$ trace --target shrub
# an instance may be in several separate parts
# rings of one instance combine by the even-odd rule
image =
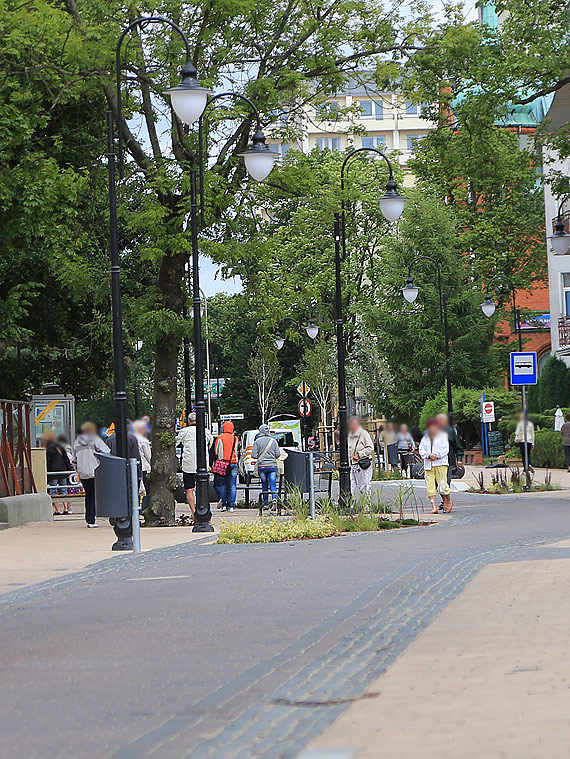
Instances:
[[[218,543],[226,544],[257,543],[272,543],[285,541],[329,537],[339,533],[339,529],[330,521],[323,518],[318,518],[314,520],[298,519],[287,521],[280,521],[276,519],[266,519],[255,522],[232,522],[222,521]]]
[[[535,437],[535,449],[532,453],[532,459],[534,466],[538,467],[555,468],[565,468],[565,462],[560,433],[552,429],[536,430]]]

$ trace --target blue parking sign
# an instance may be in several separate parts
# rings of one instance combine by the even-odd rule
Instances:
[[[510,355],[510,377],[511,385],[516,386],[529,385],[533,385],[537,384],[537,356],[536,352],[512,352]]]

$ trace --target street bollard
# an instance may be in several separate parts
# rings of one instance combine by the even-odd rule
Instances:
[[[316,508],[315,499],[315,493],[314,470],[314,454],[311,450],[308,454],[309,480],[309,493],[310,511],[311,519],[315,520],[315,506]]]
[[[139,505],[139,490],[138,463],[136,459],[129,459],[128,463],[130,478],[130,496],[131,506],[130,510],[131,514],[133,549],[133,553],[141,553],[141,539],[140,528]]]

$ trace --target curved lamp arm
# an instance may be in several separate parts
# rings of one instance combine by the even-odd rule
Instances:
[[[412,275],[412,269],[419,261],[427,261],[435,266],[437,273],[437,283],[439,295],[440,307],[440,316],[443,322],[443,293],[441,275],[441,264],[434,258],[427,255],[419,255],[413,259],[408,268],[408,279],[407,286],[413,284]]]
[[[122,45],[127,35],[136,27],[144,28],[148,23],[160,23],[167,24],[179,34],[184,43],[186,51],[186,61],[181,70],[183,78],[197,79],[197,71],[191,60],[191,50],[188,38],[181,28],[174,22],[167,18],[156,16],[138,18],[127,26],[121,34],[118,40],[116,48],[116,84],[117,114],[119,123],[118,138],[119,160],[119,177],[123,178],[123,144],[121,124],[122,117],[121,64],[121,57]]]

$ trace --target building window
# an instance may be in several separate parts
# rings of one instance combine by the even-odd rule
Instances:
[[[362,147],[365,148],[373,148],[374,146],[374,138],[369,136],[363,136],[362,139]]]
[[[316,139],[317,146],[321,149],[327,148],[333,150],[340,150],[340,137],[320,137]]]
[[[383,149],[386,147],[386,136],[384,135],[377,135],[376,138],[376,147]]]
[[[337,101],[330,101],[325,103],[319,104],[316,108],[316,115],[318,119],[325,120],[336,120],[338,117],[338,112],[341,104]]]
[[[359,104],[362,119],[368,118],[372,118],[372,101],[361,101]]]
[[[570,317],[570,273],[563,273],[562,276],[563,293],[564,303],[564,312],[565,316]]]
[[[406,101],[405,112],[406,115],[417,115],[418,113],[418,106],[410,101]]]
[[[284,157],[285,157],[291,146],[289,145],[291,144],[283,143],[281,146],[281,156]]]
[[[423,134],[407,134],[407,150],[413,151],[417,149],[418,143],[427,135]]]
[[[270,143],[269,146],[269,150],[272,152],[279,154],[281,151],[281,147],[279,144],[275,143]]]
[[[384,109],[383,102],[381,101],[375,101],[375,116],[377,120],[379,120],[383,119],[384,113]]]

